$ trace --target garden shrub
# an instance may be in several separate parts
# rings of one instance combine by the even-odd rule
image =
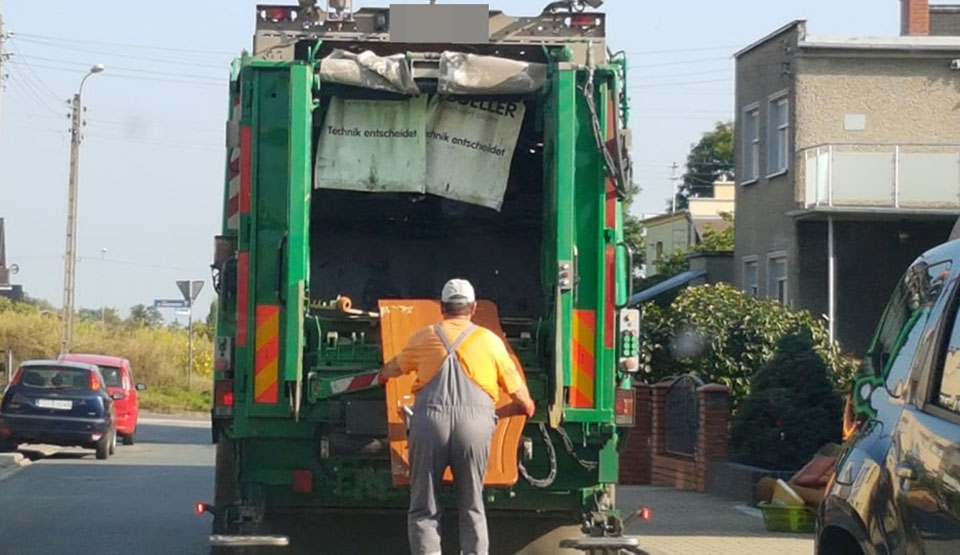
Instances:
[[[734,407],[749,392],[751,378],[773,357],[778,340],[792,334],[806,334],[812,341],[812,353],[821,358],[829,370],[829,375],[836,390],[848,391],[855,372],[855,361],[842,355],[838,346],[830,341],[823,323],[806,312],[794,312],[773,301],[758,299],[726,284],[719,284],[687,288],[667,307],[652,303],[644,304],[641,331],[641,346],[642,364],[648,381],[652,383],[667,377],[689,373],[697,374],[704,382],[720,383],[731,388],[731,401]]]
[[[827,443],[841,441],[843,403],[830,376],[830,371],[823,357],[816,352],[813,338],[805,332],[792,332],[778,340],[775,355],[753,377],[749,394],[743,399],[732,421],[730,442],[732,458],[736,461],[771,469],[794,470],[806,463],[820,447]]]

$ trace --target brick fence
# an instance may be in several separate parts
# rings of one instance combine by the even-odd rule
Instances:
[[[643,485],[651,484],[651,420],[652,416],[651,405],[652,390],[650,384],[638,384],[635,388],[635,426],[629,430],[625,446],[620,454],[619,479],[620,484]]]
[[[729,434],[729,388],[714,383],[697,387],[698,428],[693,457],[668,453],[666,449],[666,394],[672,382],[663,382],[653,385],[643,384],[636,387],[636,426],[629,432],[627,442],[620,458],[620,484],[650,484],[702,491],[706,490],[706,474],[709,463],[726,459]]]

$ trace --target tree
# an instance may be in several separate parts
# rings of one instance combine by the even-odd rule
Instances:
[[[163,316],[156,307],[139,304],[130,308],[130,315],[127,321],[132,324],[137,326],[156,327],[163,323]]]
[[[721,231],[707,230],[702,238],[701,242],[687,249],[676,251],[667,255],[656,261],[658,273],[643,285],[649,286],[674,276],[689,269],[689,263],[688,256],[693,253],[704,252],[734,251],[734,219],[732,213],[721,213],[722,220],[729,222],[729,226]]]
[[[631,210],[632,204],[640,189],[636,184],[632,184],[628,190],[626,196],[623,200],[623,230],[624,240],[632,249],[634,253],[634,262],[635,268],[630,269],[631,277],[636,269],[644,262],[645,246],[645,242],[643,232],[643,227],[639,219],[632,215]]]
[[[711,196],[713,183],[725,175],[732,178],[734,165],[734,139],[732,122],[717,122],[713,130],[705,133],[697,144],[692,145],[687,157],[686,172],[676,194],[676,203],[677,209],[685,209],[688,205],[688,198],[694,197]]]
[[[751,381],[751,391],[745,398],[733,420],[731,428],[731,445],[734,458],[740,462],[769,468],[791,470],[798,468],[826,443],[840,441],[843,403],[832,382],[824,358],[817,353],[812,337],[807,332],[785,334],[777,344],[774,357],[760,369]]]

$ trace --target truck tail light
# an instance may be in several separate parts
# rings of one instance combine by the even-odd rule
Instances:
[[[233,380],[217,380],[215,383],[214,407],[215,415],[220,416],[230,416],[233,414],[234,400],[234,384]]]
[[[628,389],[620,389],[616,390],[615,405],[615,425],[625,427],[633,427],[635,424],[635,394],[633,388]]]
[[[289,22],[296,21],[298,17],[298,13],[296,9],[291,7],[274,6],[272,7],[268,7],[260,11],[260,18],[263,20],[275,23],[280,22]]]
[[[302,470],[294,470],[293,477],[293,491],[297,493],[312,493],[313,489],[313,471],[300,469]]]
[[[589,29],[600,25],[601,21],[600,17],[595,14],[583,13],[581,14],[573,14],[568,18],[569,22],[568,25],[570,28]]]

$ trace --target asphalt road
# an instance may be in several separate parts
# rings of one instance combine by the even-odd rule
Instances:
[[[208,422],[141,417],[136,445],[130,446],[117,445],[116,454],[105,461],[96,461],[93,451],[67,449],[39,459],[0,483],[0,554],[139,554],[206,554],[211,517],[195,515],[192,508],[197,501],[212,501],[214,452]]]

